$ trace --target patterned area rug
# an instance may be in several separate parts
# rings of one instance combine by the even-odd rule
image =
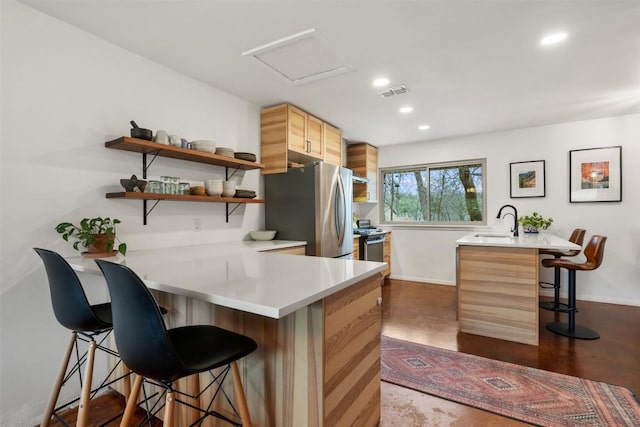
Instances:
[[[391,383],[539,426],[640,426],[640,403],[632,392],[626,388],[489,359],[395,339],[382,336],[382,380]]]

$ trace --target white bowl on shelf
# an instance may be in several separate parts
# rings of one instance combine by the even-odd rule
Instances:
[[[197,140],[192,142],[193,147],[197,150],[206,152],[214,154],[216,151],[216,145],[215,141],[209,140]]]
[[[250,236],[253,240],[258,241],[266,241],[274,239],[275,236],[277,232],[276,230],[261,230],[257,231],[250,231]]]

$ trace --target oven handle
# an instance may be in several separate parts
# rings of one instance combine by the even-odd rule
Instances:
[[[385,239],[385,237],[386,236],[382,235],[378,237],[377,236],[372,238],[368,238],[363,242],[367,245],[372,244],[379,244],[384,243]]]

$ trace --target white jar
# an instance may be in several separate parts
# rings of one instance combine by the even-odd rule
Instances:
[[[205,183],[205,187],[206,193],[210,196],[220,196],[223,192],[223,183],[222,179],[208,179]]]
[[[222,196],[225,197],[232,197],[235,195],[236,191],[236,186],[235,182],[231,181],[224,181],[223,183],[223,187]]]

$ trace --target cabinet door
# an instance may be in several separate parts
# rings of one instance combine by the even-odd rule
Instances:
[[[340,166],[342,165],[342,131],[326,123],[324,123],[324,162]]]
[[[347,167],[353,170],[354,175],[368,179],[368,183],[353,183],[353,198],[354,202],[375,202],[377,199],[377,176],[378,172],[377,161],[377,148],[365,143],[353,144],[347,146]]]
[[[391,267],[391,233],[387,233],[386,235],[385,233],[385,240],[383,244],[383,262],[387,263],[387,267],[384,271],[383,274],[386,278],[390,275]]]
[[[324,159],[324,153],[323,122],[317,118],[307,114],[306,130],[307,132],[307,153],[311,156],[320,159]]]
[[[304,154],[308,154],[307,143],[307,113],[293,106],[288,105],[287,132],[287,146],[289,150]]]
[[[377,189],[378,167],[378,159],[377,148],[369,145],[367,146],[366,161],[366,165],[367,174],[366,176],[368,180],[367,189],[367,201],[377,201]]]
[[[358,260],[360,259],[359,252],[359,244],[360,238],[358,237],[354,237],[353,244],[353,250],[354,248],[353,254],[353,258],[354,260]]]

